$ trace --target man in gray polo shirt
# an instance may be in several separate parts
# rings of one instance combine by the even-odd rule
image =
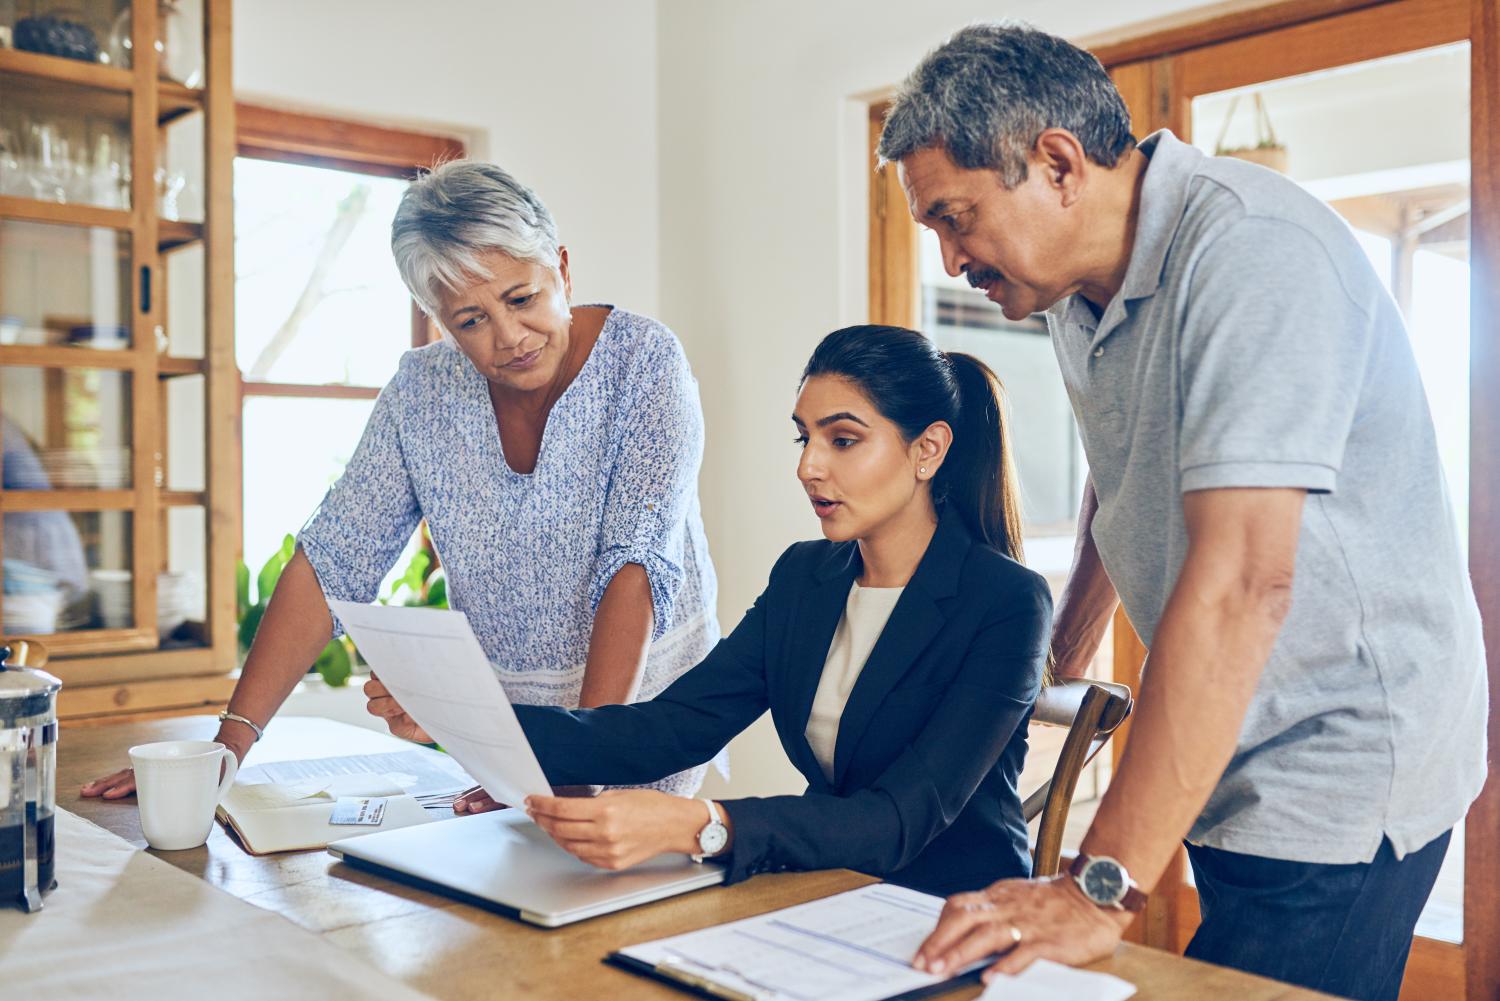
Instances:
[[[1424,392],[1400,315],[1348,229],[1332,211],[1278,174],[1234,160],[1207,157],[1163,131],[1135,144],[1121,97],[1094,58],[1055,37],[1013,24],[964,29],[920,64],[894,102],[880,142],[881,159],[897,163],[915,219],[937,231],[948,270],[987,292],[1013,320],[1044,309],[1090,465],[1073,572],[1057,613],[1053,648],[1063,675],[1083,671],[1118,600],[1150,651],[1128,749],[1068,878],[1005,882],[953,899],[917,964],[947,970],[1019,941],[996,968],[1013,972],[1040,956],[1083,963],[1107,954],[1185,837],[1205,919],[1188,954],[1346,996],[1395,1001],[1414,927],[1450,838],[1484,780],[1485,672],[1478,617],[1448,500]]]

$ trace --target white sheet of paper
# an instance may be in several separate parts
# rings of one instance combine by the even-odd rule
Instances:
[[[917,949],[936,925],[944,899],[894,885],[876,884],[766,914],[623,949],[623,954],[653,965],[665,963],[738,992],[770,1001],[871,1001],[942,983],[946,979],[915,970],[910,965]]]
[[[461,611],[358,604],[335,600],[328,602],[353,639],[360,652],[405,711],[499,802],[519,807],[527,795],[551,795],[551,790],[490,662]]]
[[[1135,986],[1120,978],[1108,974],[1071,968],[1048,960],[1038,959],[1019,975],[1000,975],[993,979],[981,997],[981,1001],[1123,1001],[1136,993]]]
[[[417,799],[425,801],[446,797],[471,787],[477,783],[451,756],[417,748],[406,751],[348,755],[311,759],[293,759],[240,768],[237,784],[271,783],[294,785],[333,777],[351,775],[371,775],[384,777]]]

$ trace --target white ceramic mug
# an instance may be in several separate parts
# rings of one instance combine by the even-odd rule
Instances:
[[[135,773],[142,831],[149,845],[160,850],[177,850],[195,848],[205,843],[213,826],[216,807],[235,779],[239,763],[233,751],[216,741],[181,740],[150,743],[130,748],[129,754]]]

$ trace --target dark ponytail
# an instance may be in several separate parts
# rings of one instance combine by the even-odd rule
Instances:
[[[960,405],[949,455],[935,478],[935,491],[957,505],[972,533],[1019,562],[1024,562],[1019,486],[1012,457],[1005,414],[1004,388],[996,375],[982,360],[965,353],[946,353],[959,388]]]
[[[954,441],[932,484],[934,501],[954,505],[972,536],[1018,561],[1023,561],[1020,497],[1006,429],[1003,388],[998,378],[981,360],[963,353],[946,354],[919,332],[899,327],[866,325],[843,328],[828,335],[816,348],[803,373],[802,380],[819,375],[836,375],[856,383],[883,416],[895,423],[908,443],[937,421],[945,421],[953,428]]]

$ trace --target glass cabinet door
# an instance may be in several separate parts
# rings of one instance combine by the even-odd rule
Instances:
[[[233,119],[227,73],[208,74],[208,23],[228,25],[229,0],[0,0],[0,429],[5,443],[0,465],[0,626],[6,635],[38,635],[61,657],[212,646],[212,656],[172,659],[186,673],[232,661],[233,608],[218,607],[213,637],[206,626],[210,554],[221,576],[232,581],[233,557],[212,545],[208,528],[225,510],[210,503],[209,442],[230,451],[223,428],[209,429],[210,402],[222,413],[233,388],[210,378],[209,326],[208,183],[225,184],[226,171],[210,174],[209,133]],[[227,33],[219,31],[213,51],[227,56]],[[226,236],[214,252],[229,255]]]
[[[10,34],[12,52],[0,74],[0,196],[124,211],[131,207],[132,155],[130,75],[120,72],[131,65],[133,21],[131,3],[118,0],[69,0],[68,4],[20,0],[0,6],[0,28]],[[59,70],[52,76],[27,71],[39,65],[38,60],[66,60],[74,72]],[[77,63],[112,72],[89,74]]]
[[[104,369],[7,366],[0,370],[0,422],[3,426],[4,450],[0,473],[5,491],[128,490],[132,485],[131,373]]]
[[[112,229],[0,219],[0,346],[66,346],[116,351],[131,347],[132,267],[130,234]]]

